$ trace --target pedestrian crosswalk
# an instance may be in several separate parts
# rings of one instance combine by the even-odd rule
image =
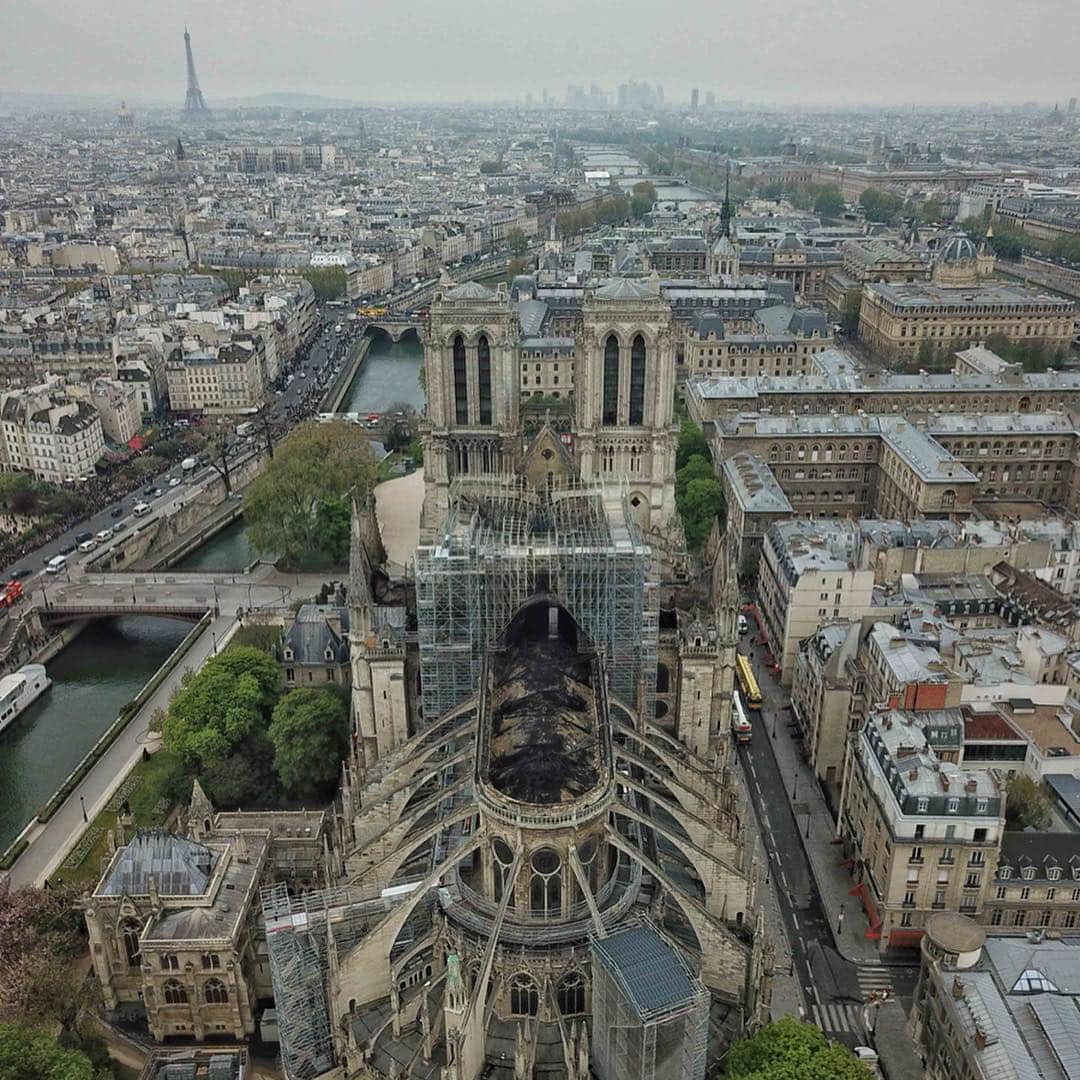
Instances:
[[[836,1034],[843,1033],[861,1034],[865,1031],[863,1017],[863,1006],[835,1002],[830,1004],[811,1006],[811,1018],[813,1023],[824,1031]]]
[[[857,978],[860,989],[864,995],[874,992],[879,992],[886,990],[893,992],[893,987],[890,973],[882,967],[875,966],[857,967]]]

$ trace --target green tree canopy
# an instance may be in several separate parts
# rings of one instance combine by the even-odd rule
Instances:
[[[237,646],[208,661],[171,702],[162,726],[163,741],[167,749],[181,757],[189,767],[211,769],[219,765],[242,740],[265,728],[267,710],[274,701],[280,685],[280,673],[274,660],[261,650],[247,646]]]
[[[889,192],[878,188],[870,187],[863,191],[859,198],[859,202],[869,220],[893,224],[898,218],[903,206],[903,200]]]
[[[792,1017],[784,1017],[763,1027],[753,1036],[736,1043],[727,1055],[725,1075],[729,1080],[873,1080],[869,1068],[844,1047],[828,1041],[819,1028]]]
[[[80,1051],[63,1048],[52,1034],[15,1024],[0,1024],[0,1076],[7,1080],[104,1080],[108,1074],[98,1073],[95,1077],[95,1070],[88,1057]]]
[[[506,241],[506,245],[511,254],[515,256],[521,256],[528,250],[528,242],[523,230],[518,227],[514,227],[507,232]]]
[[[324,551],[335,565],[344,565],[348,561],[351,537],[351,505],[345,496],[331,496],[321,500],[316,509],[316,529],[317,543],[320,550]],[[403,449],[410,445],[412,439],[407,439],[396,448]]]
[[[334,785],[338,777],[348,738],[347,711],[343,697],[329,690],[301,688],[292,691],[280,700],[274,710],[268,734],[274,747],[274,765],[284,789],[295,798],[316,796]]]
[[[676,457],[676,470],[682,469],[691,457],[698,456],[703,457],[707,462],[711,460],[711,452],[703,432],[692,420],[686,419],[681,422],[678,438]]]
[[[682,519],[688,547],[693,551],[699,551],[707,539],[715,521],[719,516],[722,525],[726,507],[721,484],[713,475],[706,477],[695,477],[685,484],[683,496],[681,502],[677,503]]]
[[[327,535],[319,529],[318,508],[327,499],[349,499],[350,493],[360,498],[370,490],[376,478],[376,465],[367,439],[358,426],[342,422],[319,424],[310,422],[295,429],[278,447],[274,457],[260,476],[247,487],[244,498],[244,516],[250,527],[250,542],[254,550],[279,552],[287,565],[295,566],[312,553],[330,557],[333,553],[320,546]]]
[[[846,205],[840,189],[836,184],[827,184],[818,186],[814,197],[813,208],[816,213],[826,217],[837,217],[844,213]]]
[[[1049,799],[1041,785],[1028,775],[1017,772],[1008,779],[1006,787],[1006,820],[1008,829],[1021,830],[1029,827],[1038,830],[1045,829],[1050,823],[1052,818]]]

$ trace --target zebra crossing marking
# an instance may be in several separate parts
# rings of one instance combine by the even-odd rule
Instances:
[[[860,1034],[864,1033],[862,1014],[862,1006],[840,1003],[817,1005],[812,1006],[812,1012],[813,1022],[824,1031],[836,1033],[847,1033]]]

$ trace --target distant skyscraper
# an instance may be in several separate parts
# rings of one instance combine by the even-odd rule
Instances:
[[[205,115],[209,113],[197,78],[190,41],[190,34],[185,26],[184,36],[187,73],[187,89],[184,110],[185,114],[200,114]]]
[[[122,102],[120,109],[117,115],[117,123],[121,132],[131,132],[134,128],[134,117],[130,110],[126,107],[126,102]]]
[[[699,88],[693,88],[691,94],[691,111],[697,111],[699,104]]]

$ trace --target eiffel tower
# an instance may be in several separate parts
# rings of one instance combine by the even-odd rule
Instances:
[[[200,88],[195,69],[190,40],[190,34],[185,26],[184,36],[187,71],[187,88],[184,113],[188,115],[199,114],[205,116],[209,115],[209,111]]]

